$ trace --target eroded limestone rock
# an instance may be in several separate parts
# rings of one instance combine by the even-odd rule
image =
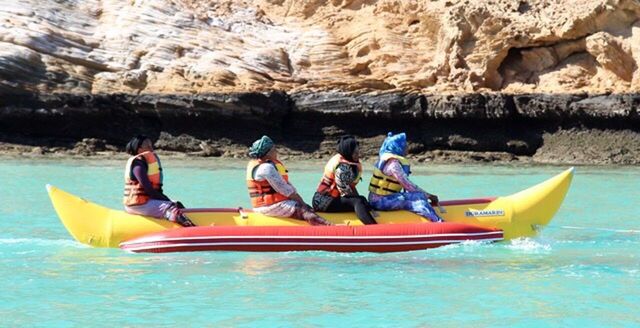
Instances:
[[[390,0],[368,1],[357,0],[305,1],[290,0],[154,1],[88,0],[53,1],[25,0],[4,2],[0,12],[0,93],[53,93],[100,94],[122,93],[141,94],[240,92],[268,90],[299,91],[303,90],[386,91],[418,91],[426,94],[497,91],[517,93],[538,92],[566,93],[585,92],[640,92],[640,45],[640,3],[636,0],[546,0],[444,1]]]
[[[630,82],[637,68],[634,60],[627,45],[611,35],[605,32],[600,32],[586,38],[586,49],[597,61],[602,67],[612,72],[625,81]]]

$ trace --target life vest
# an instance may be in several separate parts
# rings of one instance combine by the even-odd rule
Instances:
[[[288,172],[283,164],[277,160],[269,161],[259,160],[252,160],[247,164],[246,179],[247,185],[252,206],[255,208],[271,205],[289,199],[287,196],[279,193],[271,186],[267,180],[257,181],[254,177],[254,172],[258,165],[265,163],[274,164],[278,172],[283,178],[284,180],[288,182]]]
[[[388,195],[402,191],[402,185],[392,176],[385,175],[382,171],[388,160],[395,159],[399,161],[404,171],[407,175],[411,174],[409,162],[405,157],[389,153],[384,153],[375,165],[373,174],[370,182],[369,189],[370,192],[380,195]]]
[[[335,171],[339,164],[343,163],[349,165],[356,166],[358,171],[357,176],[353,183],[352,182],[350,186],[354,189],[357,184],[361,179],[362,170],[362,166],[360,162],[351,162],[347,160],[340,154],[336,154],[328,161],[324,168],[324,172],[319,185],[318,184],[317,192],[325,194],[329,194],[331,197],[336,198],[340,196],[340,192],[337,187],[335,179]]]
[[[132,179],[132,164],[134,160],[139,159],[145,161],[148,167],[147,170],[147,176],[152,185],[153,189],[162,192],[162,187],[163,177],[161,163],[155,152],[148,151],[129,158],[127,162],[124,174],[124,180],[125,182],[123,204],[127,206],[132,206],[145,204],[150,198],[145,192],[140,182],[135,179]]]

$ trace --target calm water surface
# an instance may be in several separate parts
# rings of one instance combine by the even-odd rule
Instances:
[[[347,327],[488,326],[563,327],[640,326],[640,169],[627,167],[607,168],[578,167],[571,189],[557,216],[539,237],[495,244],[464,244],[423,251],[387,254],[342,254],[319,252],[257,253],[212,252],[158,255],[130,254],[117,249],[91,249],[74,242],[59,221],[43,187],[48,183],[102,204],[119,209],[124,163],[79,161],[25,161],[2,159],[0,163],[0,278],[0,327],[161,327],[178,326],[209,327]],[[415,180],[444,199],[451,199],[510,194],[561,172],[566,167],[516,166],[450,166],[419,167]],[[164,162],[167,194],[193,207],[249,205],[244,184],[244,163],[200,162],[181,163],[176,160]],[[305,198],[309,200],[320,177],[322,163],[299,163],[292,165],[291,178]]]

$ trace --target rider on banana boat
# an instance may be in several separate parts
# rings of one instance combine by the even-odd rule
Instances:
[[[330,225],[332,224],[316,214],[310,206],[306,204],[293,186],[289,183],[288,176],[288,172],[283,164],[278,159],[278,154],[273,142],[268,136],[265,136],[255,141],[249,149],[249,155],[252,159],[247,166],[246,179],[249,193],[254,211],[260,213],[271,216],[284,217],[290,217],[306,221],[312,225]]]
[[[365,224],[377,224],[371,213],[371,208],[366,198],[358,194],[356,187],[357,183],[361,180],[362,170],[362,166],[359,160],[359,148],[357,140],[352,135],[345,135],[340,138],[338,142],[337,149],[338,154],[334,155],[325,166],[323,176],[312,200],[314,210],[324,212],[348,212],[355,211],[359,219]]]
[[[394,135],[390,132],[383,142],[379,152],[379,158],[375,166],[369,187],[369,202],[376,210],[407,210],[415,213],[433,222],[442,222],[442,220],[436,213],[431,204],[438,205],[438,197],[425,191],[410,181],[408,177],[411,173],[409,163],[405,157],[407,145],[406,138],[406,134],[402,133]]]
[[[126,147],[126,152],[131,155],[127,162],[124,174],[125,185],[123,202],[125,211],[131,214],[143,215],[161,219],[166,219],[186,227],[191,226],[195,226],[190,220],[183,215],[182,210],[185,207],[179,202],[175,202],[165,195],[162,190],[163,176],[162,167],[159,158],[153,150],[152,142],[147,136],[141,135],[137,135],[129,141]]]

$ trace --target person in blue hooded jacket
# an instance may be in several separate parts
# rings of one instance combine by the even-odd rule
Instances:
[[[442,219],[436,213],[431,204],[438,205],[438,197],[422,189],[409,180],[409,176],[411,172],[409,162],[405,157],[407,145],[405,132],[394,135],[390,132],[387,137],[383,142],[379,152],[379,158],[375,166],[369,187],[369,201],[372,207],[378,210],[407,210],[415,213],[433,222],[442,222]]]

